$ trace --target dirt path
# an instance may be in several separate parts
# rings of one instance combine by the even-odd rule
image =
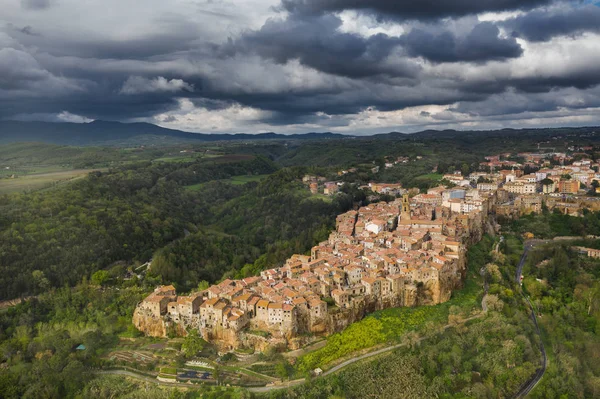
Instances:
[[[23,302],[25,302],[35,297],[33,296],[30,296],[22,298],[18,298],[10,300],[0,301],[0,310],[6,309],[17,305]]]
[[[324,338],[323,340],[313,343],[303,348],[298,349],[290,352],[283,353],[283,356],[287,358],[292,357],[298,357],[305,354],[319,349],[325,346],[327,341]]]

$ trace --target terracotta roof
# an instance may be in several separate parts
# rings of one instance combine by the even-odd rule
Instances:
[[[259,300],[257,304],[257,307],[262,307],[267,308],[269,305],[269,301],[265,300]]]
[[[241,295],[233,299],[233,301],[237,302],[240,301],[248,301],[252,296],[252,294],[248,293]]]
[[[210,299],[204,302],[201,306],[204,307],[213,306],[221,299],[217,297],[214,298]]]
[[[319,299],[314,299],[308,302],[311,307],[319,306],[323,306],[321,305],[327,304],[325,302]]]
[[[169,297],[167,296],[151,295],[144,300],[146,302],[156,303],[154,302],[161,302],[162,300],[167,299],[168,301]]]
[[[304,304],[308,303],[307,302],[304,298],[300,297],[292,299],[292,302],[297,305]]]

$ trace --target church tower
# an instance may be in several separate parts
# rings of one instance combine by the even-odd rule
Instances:
[[[411,214],[409,196],[408,194],[404,194],[402,198],[401,212],[400,219],[401,220],[411,220]]]

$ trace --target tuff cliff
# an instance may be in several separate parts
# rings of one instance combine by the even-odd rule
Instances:
[[[165,320],[161,317],[155,317],[139,307],[137,307],[134,312],[133,317],[133,323],[137,329],[143,332],[146,336],[155,337],[167,337],[167,325]]]

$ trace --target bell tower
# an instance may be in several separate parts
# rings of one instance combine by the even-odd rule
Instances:
[[[410,220],[411,218],[411,214],[409,196],[408,194],[404,194],[402,198],[401,211],[400,219],[403,220]]]

